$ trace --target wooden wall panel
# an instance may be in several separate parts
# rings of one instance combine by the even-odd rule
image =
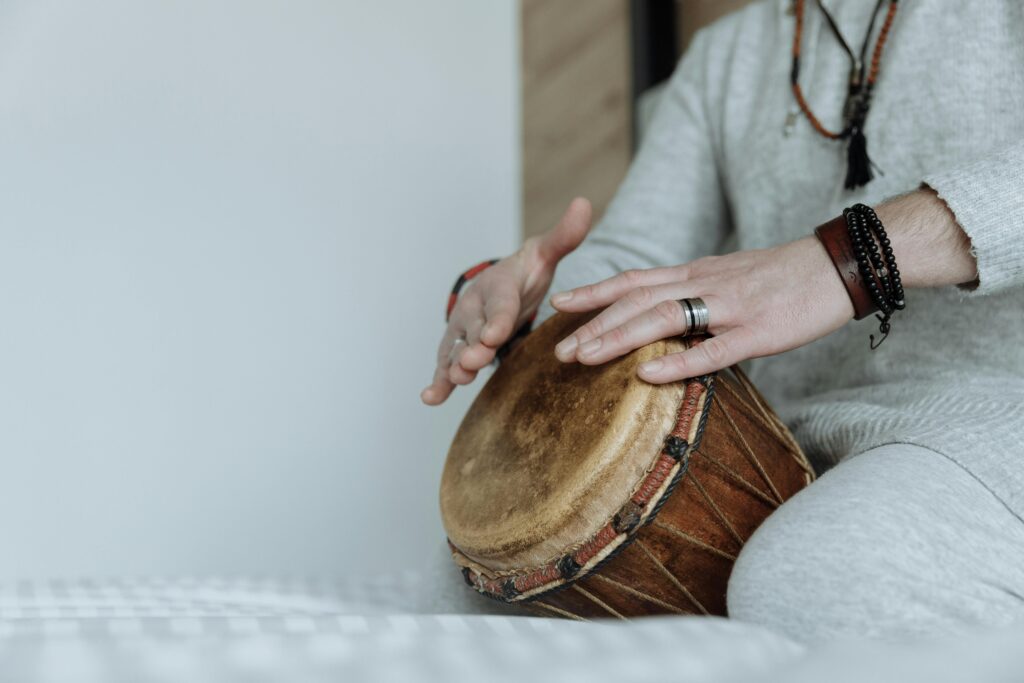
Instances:
[[[580,194],[591,200],[599,217],[616,190],[627,169],[632,151],[632,110],[630,73],[629,0],[521,0],[523,173],[523,223],[526,237],[547,230],[556,222],[572,198]]]
[[[593,201],[596,218],[602,214],[628,169],[632,151],[633,107],[629,0],[520,0],[523,173],[523,236],[535,235],[552,227],[573,197],[581,195]],[[677,0],[680,49],[684,48],[695,30],[745,4],[750,0]]]
[[[684,50],[695,31],[712,22],[718,18],[736,10],[749,3],[751,0],[677,0],[678,11],[677,12],[680,50]]]

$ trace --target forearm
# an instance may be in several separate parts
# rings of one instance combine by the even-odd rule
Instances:
[[[971,251],[971,240],[958,224],[955,216],[943,200],[931,188],[923,188],[911,193],[893,198],[876,207],[876,213],[887,230],[904,287],[933,287],[973,283],[977,278],[977,262]]]

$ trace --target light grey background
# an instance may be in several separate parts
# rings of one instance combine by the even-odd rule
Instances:
[[[0,4],[0,572],[0,578],[195,573],[349,574],[417,564],[443,540],[435,502],[441,462],[470,393],[436,411],[421,406],[417,394],[430,378],[446,292],[457,270],[515,247],[519,222],[516,20],[514,1],[130,0],[3,0]]]

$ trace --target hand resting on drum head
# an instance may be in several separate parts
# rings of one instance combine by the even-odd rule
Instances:
[[[549,288],[558,262],[579,245],[590,230],[592,211],[588,200],[577,198],[570,205],[558,225],[543,235],[526,240],[520,249],[480,274],[459,298],[451,314],[437,353],[437,365],[432,383],[421,392],[421,400],[428,405],[438,405],[444,402],[456,386],[468,384],[474,380],[479,370],[491,363],[497,351],[535,313]]]
[[[687,320],[680,299],[701,298],[709,310],[709,339],[688,349],[643,363],[637,372],[642,379],[657,384],[672,382],[721,370],[747,359],[780,353],[798,347],[826,335],[848,322],[855,311],[824,249],[815,237],[809,236],[776,247],[735,252],[722,256],[710,256],[676,266],[624,272],[604,281],[553,295],[552,306],[563,312],[584,312],[605,309],[558,343],[554,352],[561,361],[595,365],[605,363],[656,341],[687,333]]]

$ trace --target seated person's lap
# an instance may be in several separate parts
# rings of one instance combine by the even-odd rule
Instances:
[[[1024,523],[970,473],[935,451],[912,445],[890,444],[864,452],[843,462],[781,507],[760,527],[741,552],[729,583],[729,616],[771,627],[799,640],[810,641],[845,635],[878,636],[948,632],[976,625],[1004,624],[1024,616]]]

